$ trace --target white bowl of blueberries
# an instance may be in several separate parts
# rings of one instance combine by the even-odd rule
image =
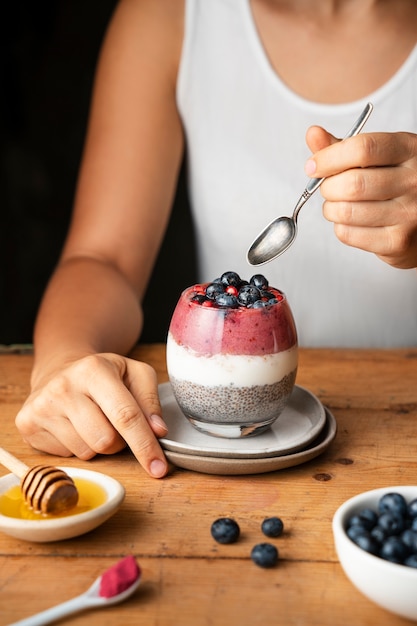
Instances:
[[[353,497],[340,506],[333,517],[333,531],[337,555],[348,578],[363,594],[383,608],[408,619],[417,620],[417,486],[396,486],[368,491]]]

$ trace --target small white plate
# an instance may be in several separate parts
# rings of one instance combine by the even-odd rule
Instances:
[[[327,417],[325,427],[313,443],[304,450],[295,453],[275,457],[253,458],[227,458],[203,456],[179,453],[165,450],[166,457],[177,467],[202,473],[221,475],[245,475],[267,473],[292,467],[310,461],[324,452],[335,438],[337,431],[337,424],[333,415],[326,409]]]
[[[52,542],[72,538],[87,533],[102,524],[114,514],[123,502],[125,495],[125,489],[118,481],[107,475],[94,471],[72,467],[60,467],[73,478],[82,478],[97,484],[107,493],[106,502],[92,510],[62,517],[51,518],[35,520],[19,519],[0,514],[0,531],[19,539],[34,542]],[[0,478],[0,496],[15,485],[19,485],[20,481],[15,475],[9,474]]]
[[[278,418],[266,432],[251,437],[234,439],[216,437],[202,433],[192,426],[179,407],[174,397],[170,383],[159,384],[159,392],[162,409],[162,414],[168,428],[168,434],[159,440],[163,449],[184,454],[191,454],[226,458],[255,458],[274,457],[291,453],[306,447],[318,435],[325,425],[326,416],[324,407],[315,395],[300,386],[295,386],[286,407]]]

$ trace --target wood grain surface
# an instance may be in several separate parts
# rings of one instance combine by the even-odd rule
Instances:
[[[128,450],[113,456],[100,456],[87,463],[74,458],[64,459],[67,466],[86,467],[112,475],[126,487],[126,498],[120,510],[101,527],[79,538],[48,544],[27,543],[0,533],[0,626],[4,626],[84,592],[96,577],[125,555],[134,553],[143,570],[143,581],[135,595],[122,605],[81,613],[64,621],[73,625],[220,626],[292,625],[321,626],[395,626],[410,623],[374,605],[356,590],[343,573],[335,554],[331,526],[333,514],[342,501],[363,490],[417,483],[417,350],[301,350],[297,382],[317,395],[336,417],[338,428],[336,439],[321,456],[303,465],[266,474],[242,476],[214,476],[175,468],[162,480],[149,479]],[[14,425],[14,417],[27,396],[32,354],[0,353],[0,445],[31,466],[47,458],[49,464],[63,464],[63,460],[34,451],[23,442]],[[267,540],[259,529],[264,518],[275,514],[285,523],[284,535],[271,541],[279,548],[280,560],[277,567],[266,571],[251,563],[250,552],[254,544]],[[241,539],[234,545],[218,545],[210,536],[210,525],[219,516],[235,517],[241,527]],[[167,380],[164,345],[141,345],[131,355],[154,365],[161,383]],[[0,476],[9,472],[0,466]]]

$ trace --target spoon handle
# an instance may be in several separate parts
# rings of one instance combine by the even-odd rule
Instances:
[[[373,105],[368,102],[364,109],[352,127],[342,140],[358,135],[359,134],[369,117],[373,109]],[[312,178],[308,183],[303,194],[305,200],[309,199],[309,198],[320,186],[325,179],[326,178]]]
[[[97,598],[95,603],[93,598],[90,600],[87,592],[74,598],[29,617],[13,623],[9,626],[42,626],[58,620],[96,605],[99,606],[105,604],[102,600]]]
[[[26,474],[29,468],[28,466],[10,453],[4,449],[0,447],[0,463],[18,477],[21,478]]]

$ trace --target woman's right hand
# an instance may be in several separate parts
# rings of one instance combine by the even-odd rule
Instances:
[[[148,364],[110,353],[104,353],[86,356],[70,363],[61,369],[43,377],[41,384],[36,385],[16,417],[16,424],[25,441],[38,450],[60,456],[74,456],[87,461],[97,454],[114,454],[128,445],[139,462],[150,475],[156,478],[162,478],[168,471],[168,464],[157,439],[168,432],[163,420],[158,395],[156,372]]]

